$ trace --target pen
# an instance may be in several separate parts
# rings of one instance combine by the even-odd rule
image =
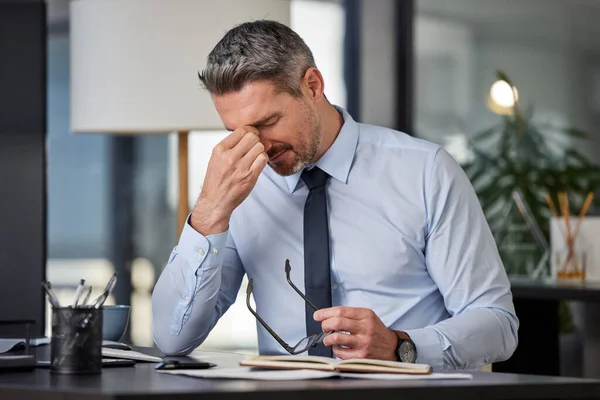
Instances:
[[[103,295],[103,297],[101,301],[96,307],[97,308],[101,308],[113,290],[115,285],[116,285],[117,280],[115,274],[115,279],[111,282],[108,288]]]
[[[49,301],[51,304],[53,308],[60,308],[60,304],[57,298],[52,289],[51,283],[49,282],[42,282],[42,286],[46,292],[48,296]]]
[[[78,302],[81,295],[83,291],[84,287],[85,280],[84,279],[80,279],[80,281],[77,287],[75,295],[75,298],[72,305],[74,309],[76,307],[77,307]]]
[[[90,286],[89,286],[86,294],[83,300],[82,301],[81,306],[86,306],[92,291],[92,287]]]
[[[102,306],[112,291],[116,283],[117,279],[117,273],[115,272],[110,279],[105,288],[103,292],[92,304],[93,307],[98,308],[102,307]]]

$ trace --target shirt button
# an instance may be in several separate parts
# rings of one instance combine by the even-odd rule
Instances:
[[[218,249],[216,248],[212,248],[211,251],[213,254],[217,254],[218,253]]]
[[[205,254],[205,250],[203,249],[198,249],[198,251],[197,251],[200,256],[204,256]]]
[[[335,283],[334,282],[331,286],[331,287],[333,290],[337,289],[338,285]]]
[[[183,298],[184,299],[182,300],[189,301],[189,296],[188,295],[184,295]]]

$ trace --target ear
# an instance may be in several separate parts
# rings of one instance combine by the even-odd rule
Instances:
[[[308,97],[316,103],[321,102],[324,98],[324,81],[322,75],[318,69],[311,66],[306,72],[302,80],[303,84],[303,90]]]

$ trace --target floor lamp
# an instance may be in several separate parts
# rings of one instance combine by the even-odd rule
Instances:
[[[200,88],[196,73],[206,65],[206,57],[227,30],[240,23],[263,18],[277,20],[289,26],[290,20],[290,0],[73,0],[70,5],[71,94],[71,130],[75,133],[100,133],[133,135],[178,133],[179,194],[177,216],[177,232],[180,233],[189,212],[188,181],[188,136],[191,131],[222,130],[223,125],[207,92]]]

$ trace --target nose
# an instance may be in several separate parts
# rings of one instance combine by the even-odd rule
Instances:
[[[268,152],[272,147],[272,142],[269,140],[267,140],[262,137],[260,137],[260,141],[263,145],[265,150],[263,151]]]

